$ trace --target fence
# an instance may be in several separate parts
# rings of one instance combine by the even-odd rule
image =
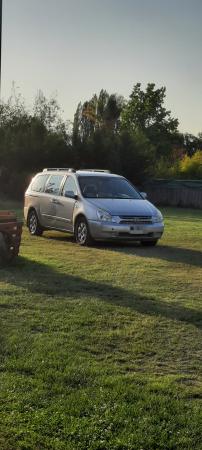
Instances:
[[[202,208],[202,180],[173,180],[158,179],[154,180],[151,180],[144,183],[143,188],[147,194],[148,198],[151,202],[157,205],[161,205],[178,206],[185,207]]]

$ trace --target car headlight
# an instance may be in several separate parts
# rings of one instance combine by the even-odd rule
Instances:
[[[163,217],[161,213],[159,212],[161,211],[157,211],[152,218],[152,222],[154,223],[158,223],[163,221]]]
[[[115,223],[119,224],[121,219],[120,218],[119,216],[112,216],[112,222]]]
[[[111,223],[112,219],[112,216],[107,212],[103,210],[99,209],[97,211],[97,216],[100,221],[105,221],[103,222],[110,221]]]

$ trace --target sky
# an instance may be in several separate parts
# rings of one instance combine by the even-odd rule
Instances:
[[[128,99],[134,85],[140,81],[144,90],[148,82],[154,82],[157,87],[166,86],[166,106],[179,121],[179,131],[197,134],[202,130],[202,0],[3,0],[2,57],[2,72],[1,95],[5,101],[10,96],[13,82],[26,101],[27,105],[31,106],[38,91],[42,90],[46,97],[57,95],[58,101],[64,111],[63,115],[65,119],[72,120],[78,103],[89,99],[103,88],[110,93],[116,93]]]

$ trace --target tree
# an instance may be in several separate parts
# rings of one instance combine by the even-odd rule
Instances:
[[[36,98],[34,109],[34,114],[27,110],[22,97],[14,92],[7,102],[0,105],[0,191],[12,195],[12,197],[22,195],[27,183],[27,177],[29,177],[46,166],[71,166],[74,162],[74,156],[70,142],[70,136],[68,132],[67,123],[61,120],[60,109],[55,100],[47,100],[42,93]]]
[[[155,161],[155,149],[149,141],[147,137],[140,131],[132,131],[122,130],[119,135],[120,141],[120,155],[121,173],[131,180],[131,181],[139,185],[148,177],[152,175],[154,167]]]
[[[65,122],[62,118],[62,111],[56,97],[50,97],[50,99],[46,98],[41,90],[39,90],[35,98],[33,112],[33,116],[39,120],[45,127],[49,132],[57,132],[63,135],[63,138],[68,140],[69,132],[69,127],[70,123],[69,121]]]
[[[159,89],[155,89],[155,83],[148,83],[145,93],[141,88],[141,83],[137,83],[134,87],[132,92],[130,96],[130,99],[122,113],[122,124],[123,128],[131,129],[134,130],[138,129],[144,132],[153,127],[157,128],[171,132],[176,132],[178,125],[178,120],[171,118],[171,113],[163,106],[166,93],[166,88],[162,87]]]
[[[182,138],[178,132],[178,120],[171,117],[171,112],[164,107],[164,102],[166,94],[166,88],[162,87],[159,89],[155,89],[155,84],[149,82],[145,91],[141,90],[141,83],[136,83],[130,96],[130,99],[124,108],[121,115],[121,126],[123,130],[140,131],[145,134],[151,143],[155,146],[156,150],[157,156],[164,154],[166,156],[168,155],[170,150],[176,145],[181,145]]]
[[[125,102],[122,96],[119,96],[116,94],[109,95],[106,91],[102,89],[97,97],[95,93],[90,100],[84,102],[83,105],[79,103],[74,117],[73,130],[73,143],[76,139],[78,145],[78,138],[82,142],[92,136],[96,130],[104,129],[108,129],[115,133],[119,129],[120,119],[120,115],[123,108]]]
[[[191,157],[192,156],[194,155],[197,150],[202,150],[202,133],[200,133],[199,132],[198,137],[193,135],[189,133],[185,133],[184,136],[184,145],[186,154]]]
[[[115,132],[118,131],[120,123],[120,115],[122,111],[124,103],[124,100],[122,96],[118,96],[115,94],[113,94],[109,96],[106,106],[103,112],[103,121],[105,125],[105,127]]]

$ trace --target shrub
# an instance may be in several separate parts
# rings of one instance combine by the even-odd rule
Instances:
[[[191,178],[198,179],[202,178],[202,151],[198,149],[192,157],[185,155],[183,159],[181,160],[179,165],[180,175],[181,178]]]

